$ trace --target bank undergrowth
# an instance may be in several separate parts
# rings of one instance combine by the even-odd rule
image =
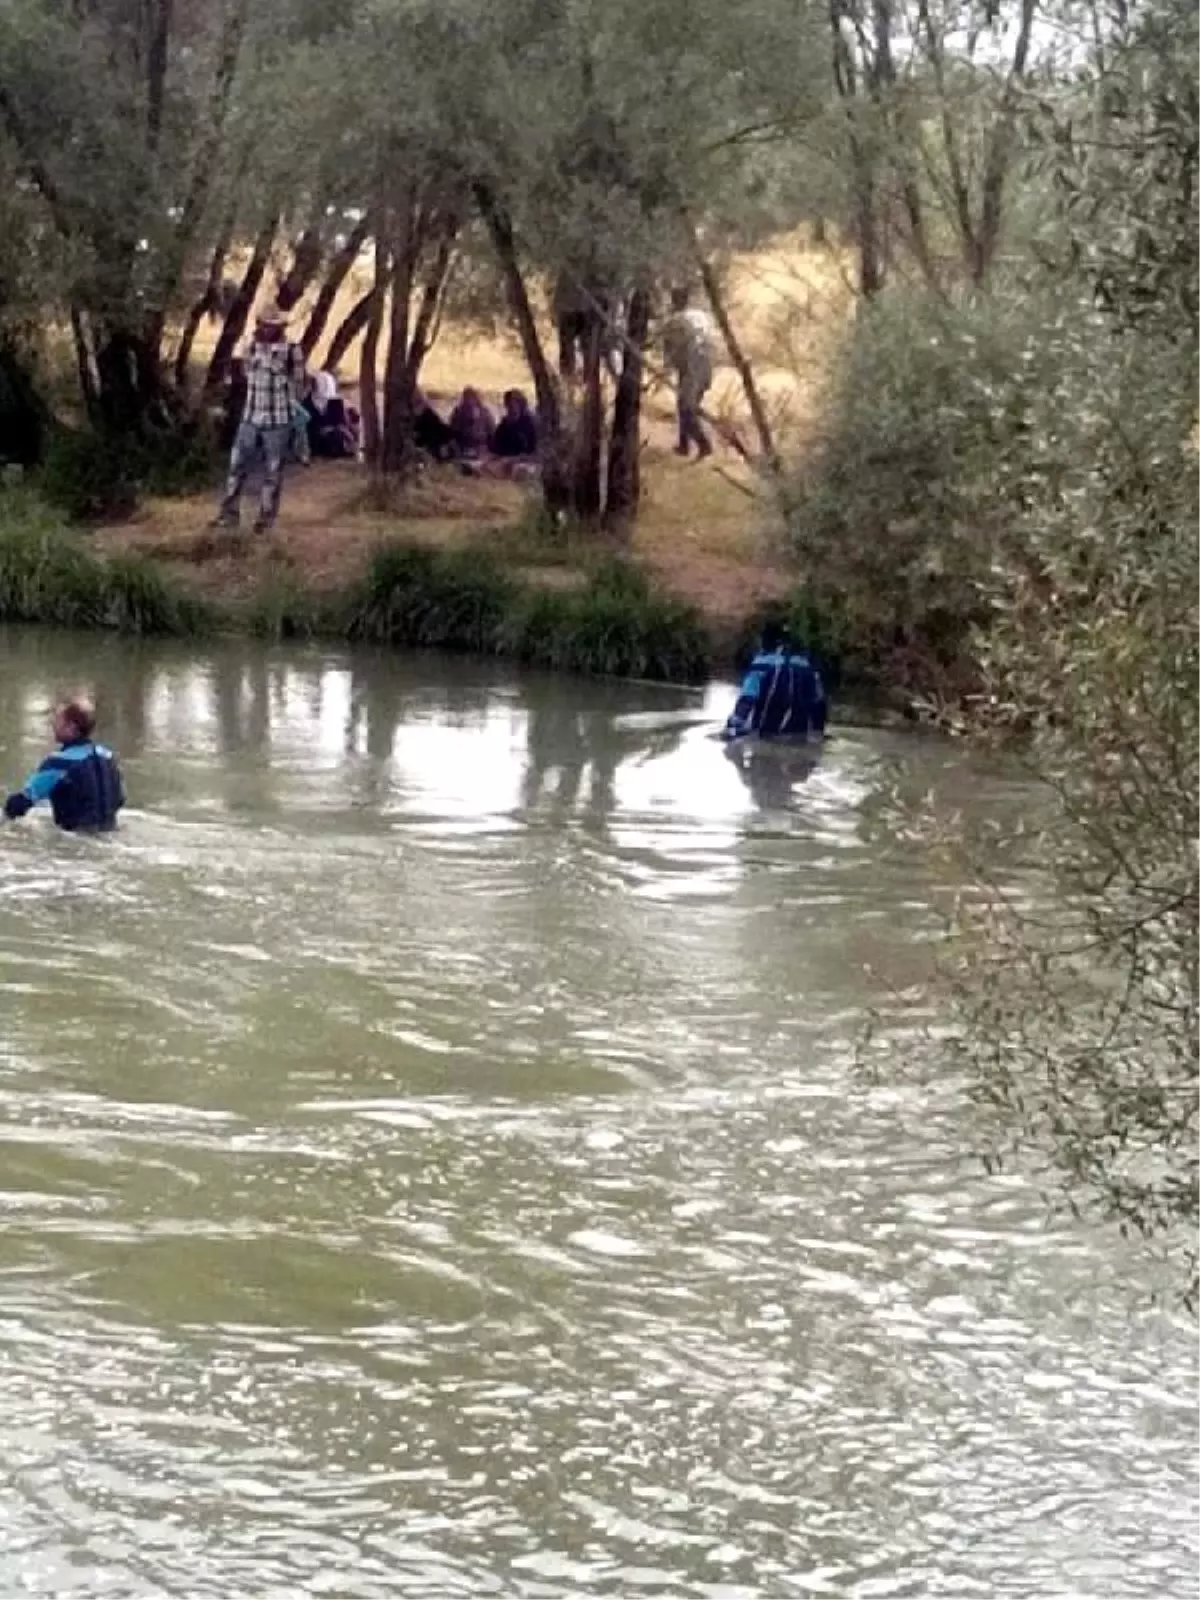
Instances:
[[[6,494],[0,524],[0,622],[40,623],[54,626],[109,629],[130,634],[182,636],[199,634],[215,626],[216,619],[210,607],[171,582],[151,561],[130,554],[106,559],[91,552],[84,542],[65,533],[48,510],[31,495]]]
[[[615,559],[599,565],[579,588],[547,588],[526,582],[479,549],[433,551],[416,545],[381,546],[347,600],[345,631],[349,639],[495,655],[544,668],[695,684],[707,676],[713,657],[713,643],[698,613],[690,605],[657,591],[637,568]]]
[[[251,600],[239,606],[216,604],[195,597],[151,559],[133,554],[105,557],[89,548],[87,537],[66,530],[46,503],[26,490],[0,496],[0,622],[105,629],[131,634],[192,636],[225,630],[248,631],[267,640],[328,639],[489,655],[547,669],[683,683],[702,682],[720,655],[717,646],[695,608],[656,589],[638,568],[615,558],[600,563],[576,586],[546,588],[518,574],[479,547],[439,552],[414,543],[387,541],[377,548],[361,577],[341,593],[314,594],[284,571],[267,574]]]

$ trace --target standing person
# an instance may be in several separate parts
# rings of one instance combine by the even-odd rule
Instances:
[[[664,329],[663,342],[665,362],[675,375],[677,391],[678,440],[675,453],[687,457],[694,442],[701,460],[712,454],[713,446],[700,418],[703,399],[712,382],[715,327],[709,315],[700,308],[689,308],[689,291],[685,288],[678,288],[671,291],[671,314]]]
[[[284,466],[292,436],[294,416],[304,385],[304,363],[301,350],[286,339],[286,312],[276,303],[260,315],[245,361],[246,400],[233,444],[226,487],[214,526],[236,528],[239,523],[241,497],[249,470],[261,450],[264,460],[264,475],[254,532],[266,532],[274,523],[278,512]]]
[[[67,831],[110,831],[116,826],[117,814],[125,801],[122,779],[113,751],[94,741],[95,711],[89,701],[75,697],[60,704],[54,712],[52,726],[59,749],[46,757],[22,789],[7,796],[3,808],[4,817],[12,821],[24,816],[39,801],[50,800],[55,825]]]

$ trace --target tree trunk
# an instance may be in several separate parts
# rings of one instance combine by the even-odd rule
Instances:
[[[446,220],[434,260],[425,278],[408,354],[409,380],[413,391],[415,391],[423,363],[436,338],[443,296],[454,260],[454,247],[460,224],[456,218]]]
[[[394,244],[390,288],[389,337],[384,379],[384,411],[379,467],[384,476],[403,477],[415,458],[412,430],[413,413],[412,390],[409,380],[409,335],[416,240],[420,226],[414,202],[403,207],[403,226]]]
[[[277,213],[262,228],[255,242],[249,265],[227,314],[207,371],[204,387],[206,393],[215,392],[225,382],[235,350],[244,333],[253,306],[267,269],[279,222]]]
[[[648,334],[650,315],[650,297],[648,291],[638,288],[630,296],[623,345],[623,362],[616,390],[609,450],[606,501],[603,520],[605,528],[617,532],[627,530],[636,520],[640,497],[640,419],[642,390],[643,356]]]
[[[732,323],[716,273],[702,249],[696,231],[688,222],[692,248],[704,288],[731,361],[738,373],[758,438],[761,456],[773,474],[778,473],[782,465],[775,445],[768,415],[756,382],[750,360],[743,350]]]
[[[180,341],[174,360],[173,372],[176,385],[182,393],[188,388],[190,358],[196,335],[205,317],[213,314],[216,310],[225,263],[232,240],[234,219],[230,216],[213,251],[210,261],[204,290],[192,305],[181,333]]]
[[[380,452],[380,425],[377,380],[377,355],[386,296],[387,270],[387,247],[377,236],[375,246],[375,279],[372,291],[366,297],[365,334],[360,356],[359,397],[364,458],[372,469],[378,464]]]
[[[373,287],[357,301],[334,334],[322,365],[331,372],[335,372],[354,342],[367,328],[375,306],[375,301],[383,293],[377,287]]]
[[[345,244],[334,256],[299,344],[307,360],[311,357],[324,333],[339,292],[363,249],[371,227],[371,218],[365,215],[350,233]]]
[[[566,456],[558,389],[540,341],[536,321],[521,271],[511,219],[487,184],[475,183],[473,192],[502,271],[510,310],[517,328],[526,360],[534,383],[542,442],[542,479],[544,500],[548,511],[557,514],[569,508],[571,501],[569,466]]]
[[[884,279],[884,256],[878,211],[877,161],[869,135],[865,138],[859,125],[859,77],[852,47],[847,39],[844,24],[846,19],[845,0],[829,0],[829,18],[832,40],[832,62],[835,87],[844,112],[853,202],[853,226],[859,257],[859,293],[867,299],[882,290]]]
[[[167,261],[162,282],[161,303],[165,306],[171,303],[177,292],[180,275],[208,204],[223,138],[251,0],[233,0],[220,37],[215,74],[208,104],[208,126],[192,161],[192,174],[180,213],[172,248],[167,253]],[[221,230],[231,236],[237,209],[236,197],[228,210],[228,227]],[[245,172],[249,154],[245,151],[239,163],[239,177]],[[235,197],[241,184],[234,182]]]
[[[974,282],[982,287],[990,273],[1000,241],[1004,193],[1015,133],[1019,88],[1025,78],[1033,23],[1036,11],[1035,0],[1022,0],[1020,19],[1011,70],[1006,81],[1002,105],[986,156],[982,181],[980,218],[971,268]]]
[[[573,440],[571,498],[574,515],[582,522],[594,522],[600,517],[603,501],[603,437],[604,407],[602,387],[602,354],[603,322],[594,312],[587,317],[583,356],[582,394]]]
[[[108,332],[98,345],[95,356],[97,383],[97,411],[101,426],[117,436],[137,435],[155,424],[171,423],[171,414],[166,404],[157,349],[141,335],[118,328]]]
[[[76,304],[71,306],[70,317],[77,372],[86,413],[90,422],[95,425],[99,420],[98,393],[92,358],[82,313]]]
[[[307,227],[294,246],[292,264],[279,284],[276,296],[277,301],[284,310],[291,310],[303,296],[319,269],[323,258],[323,247],[319,228]]]
[[[145,42],[147,104],[146,109],[147,148],[152,157],[157,155],[163,123],[166,83],[169,59],[173,4],[173,0],[153,0],[146,19],[147,35]]]

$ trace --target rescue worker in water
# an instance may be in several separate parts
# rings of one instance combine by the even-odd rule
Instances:
[[[49,800],[56,826],[69,832],[110,832],[117,824],[117,813],[126,800],[118,764],[112,750],[94,740],[96,716],[93,706],[84,698],[67,699],[54,710],[52,727],[60,748],[46,757],[21,790],[7,796],[2,810],[9,821],[22,817],[40,801]]]
[[[762,740],[785,739],[800,741],[824,736],[828,712],[826,692],[820,673],[807,654],[793,645],[781,625],[770,623],[763,629],[760,646],[741,684],[737,701],[722,731],[722,737],[729,740],[755,735]]]

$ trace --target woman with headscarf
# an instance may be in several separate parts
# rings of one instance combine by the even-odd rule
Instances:
[[[478,390],[472,387],[465,387],[449,419],[449,424],[458,453],[465,461],[477,460],[486,455],[494,432],[495,424],[491,412],[484,403]]]
[[[492,438],[491,449],[493,455],[506,461],[531,460],[537,456],[538,443],[536,419],[524,393],[517,389],[510,389],[503,395],[503,413]]]
[[[413,393],[413,413],[412,436],[417,449],[437,461],[447,461],[455,451],[455,436],[451,427],[446,423],[423,391],[418,388]]]

